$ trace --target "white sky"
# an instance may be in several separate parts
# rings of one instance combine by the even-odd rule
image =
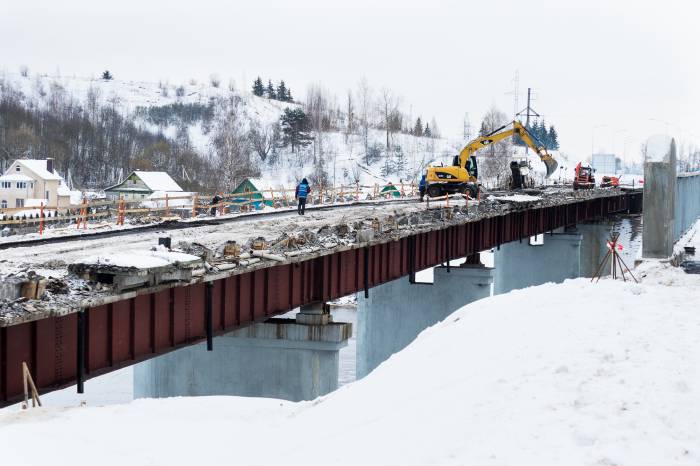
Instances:
[[[564,0],[499,1],[415,0],[357,0],[338,2],[331,0],[190,1],[178,0],[126,0],[106,2],[81,0],[0,0],[0,68],[15,72],[24,63],[34,72],[97,77],[106,68],[120,79],[153,81],[165,79],[175,83],[216,73],[226,82],[231,77],[248,88],[254,76],[285,80],[298,98],[310,82],[320,82],[340,97],[364,76],[375,89],[386,85],[402,95],[405,109],[428,118],[435,117],[444,136],[461,138],[464,113],[468,111],[473,126],[478,126],[482,114],[493,104],[509,114],[513,112],[513,75],[520,71],[520,107],[524,107],[527,86],[537,91],[533,107],[558,128],[562,150],[582,159],[589,156],[594,136],[596,150],[626,152],[628,160],[638,155],[640,143],[653,133],[668,132],[683,140],[700,145],[700,130],[694,127],[700,112],[700,62],[696,29],[700,10],[694,1],[667,0],[654,2],[619,0],[575,2]]]

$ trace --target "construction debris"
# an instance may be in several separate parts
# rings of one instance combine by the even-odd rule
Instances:
[[[176,230],[167,229],[146,233],[123,234],[125,241],[116,243],[112,240],[86,240],[74,243],[39,244],[28,248],[6,249],[0,264],[4,276],[0,278],[0,324],[30,319],[35,315],[93,306],[116,294],[166,283],[195,281],[209,273],[236,273],[249,267],[296,261],[342,247],[353,247],[380,240],[385,241],[399,238],[410,232],[415,233],[436,228],[446,223],[456,224],[525,209],[564,204],[584,198],[612,196],[618,193],[620,189],[573,191],[559,188],[548,188],[515,195],[511,192],[483,194],[480,202],[454,199],[449,204],[432,200],[428,209],[425,203],[412,202],[392,203],[377,207],[359,206],[337,211],[311,212],[303,220],[284,212],[274,219],[247,219],[237,223],[217,223]],[[158,246],[151,246],[164,236],[173,240]],[[93,257],[84,257],[94,246]]]

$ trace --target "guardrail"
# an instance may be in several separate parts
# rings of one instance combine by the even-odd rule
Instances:
[[[695,222],[700,216],[700,172],[690,172],[677,174],[675,190],[674,223],[674,242],[678,241],[681,237]]]

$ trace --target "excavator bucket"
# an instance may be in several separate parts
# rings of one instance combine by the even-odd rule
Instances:
[[[556,160],[548,154],[540,154],[540,157],[543,163],[545,164],[547,171],[546,177],[548,178],[557,170],[558,164]]]

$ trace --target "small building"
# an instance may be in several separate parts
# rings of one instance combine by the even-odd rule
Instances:
[[[172,179],[168,173],[164,172],[143,171],[135,170],[128,177],[119,183],[104,189],[107,200],[118,200],[122,198],[126,200],[141,200],[147,198],[156,192],[169,193],[183,193],[182,188]]]
[[[30,205],[42,205],[54,207],[64,207],[71,204],[71,193],[62,177],[54,169],[54,159],[48,158],[46,159],[19,159],[13,162],[0,178],[0,208],[19,208]]]
[[[597,172],[601,174],[613,174],[618,173],[621,169],[621,163],[620,159],[613,154],[606,154],[601,153],[597,154],[592,154],[591,167]]]
[[[257,178],[246,178],[233,190],[232,194],[234,195],[238,194],[253,193],[248,195],[239,197],[234,197],[233,202],[237,204],[242,204],[247,201],[253,201],[252,204],[256,210],[262,209],[263,205],[268,206],[273,206],[273,195],[269,183],[266,183],[263,179]]]

